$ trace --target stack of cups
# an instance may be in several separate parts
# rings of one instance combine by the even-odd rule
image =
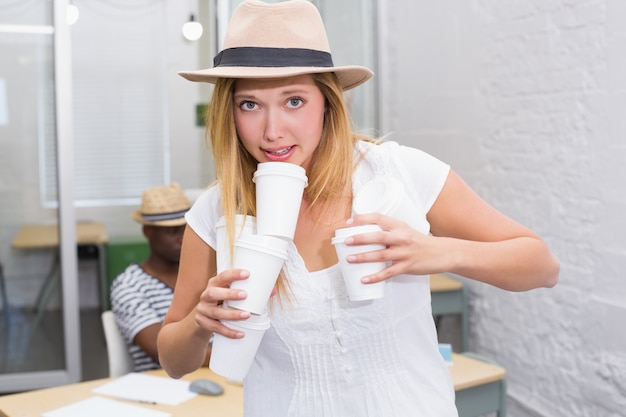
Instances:
[[[256,198],[257,216],[236,215],[234,251],[231,264],[231,257],[224,219],[220,219],[216,225],[217,267],[218,272],[228,269],[244,269],[249,271],[250,275],[246,280],[233,281],[230,288],[244,290],[248,293],[245,300],[228,300],[228,307],[251,312],[251,317],[246,320],[222,322],[225,326],[244,331],[245,337],[241,339],[230,339],[216,333],[213,339],[213,344],[209,368],[215,372],[233,381],[242,381],[249,370],[264,333],[271,326],[267,311],[268,301],[287,256],[287,248],[294,235],[304,189],[308,184],[305,170],[298,165],[282,162],[259,163],[252,180],[256,183]]]
[[[365,184],[355,195],[353,202],[353,213],[360,214],[378,212],[404,221],[417,230],[427,233],[429,226],[424,217],[406,193],[402,182],[390,176],[381,176],[374,179]],[[348,255],[385,249],[385,245],[365,245],[347,246],[343,243],[347,237],[358,234],[379,231],[383,230],[377,225],[360,225],[336,230],[332,243],[335,247],[348,293],[349,298],[353,301],[362,301],[384,297],[385,281],[372,284],[362,284],[361,279],[365,276],[377,273],[387,266],[386,262],[374,262],[350,264],[345,260]]]
[[[415,204],[407,194],[401,181],[391,176],[380,176],[364,184],[361,188],[355,195],[353,202],[353,210],[354,214],[379,213],[384,214],[403,221],[415,229],[423,233],[428,233],[429,229],[429,225],[423,213]]]

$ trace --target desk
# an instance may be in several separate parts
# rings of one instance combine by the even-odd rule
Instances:
[[[21,227],[12,242],[12,248],[21,250],[50,249],[55,250],[53,263],[39,292],[36,303],[38,316],[40,316],[48,301],[49,296],[58,283],[59,262],[60,258],[58,224],[30,224]],[[98,247],[98,273],[101,301],[106,295],[106,258],[105,254],[108,237],[106,230],[103,224],[95,222],[79,222],[76,226],[76,245],[81,246],[93,245]]]
[[[450,369],[456,396],[456,404],[460,417],[477,417],[496,412],[497,417],[506,417],[506,373],[505,369],[473,354],[467,352],[463,354],[453,354],[453,364]]]
[[[0,415],[4,417],[39,417],[43,413],[96,395],[91,390],[111,380],[109,377],[97,380],[43,389],[0,397]],[[181,378],[189,381],[197,378],[209,378],[221,384],[224,388],[224,394],[215,397],[199,395],[177,406],[166,405],[162,404],[154,405],[140,404],[140,406],[159,410],[170,413],[175,417],[219,416],[224,417],[241,417],[243,413],[243,387],[227,382],[225,378],[215,374],[209,369],[205,367]],[[166,376],[164,370],[146,372],[153,375]]]
[[[432,274],[430,277],[430,284],[432,312],[435,317],[439,317],[446,314],[459,314],[461,317],[461,346],[462,351],[466,351],[468,347],[467,339],[468,335],[468,321],[466,307],[466,299],[465,290],[462,282],[458,280],[442,274]]]
[[[453,365],[449,367],[457,396],[457,405],[460,417],[476,417],[492,412],[499,411],[499,417],[505,417],[505,369],[467,355],[453,354]],[[43,413],[93,396],[92,389],[110,380],[110,378],[38,390],[12,395],[0,396],[0,414],[4,417],[38,417]],[[209,378],[221,384],[225,388],[223,396],[213,397],[200,395],[178,406],[158,405],[141,405],[145,407],[157,409],[171,413],[173,417],[194,417],[208,414],[223,417],[241,417],[243,413],[243,388],[239,385],[232,384],[205,367],[183,377],[186,381],[198,378]],[[147,372],[154,375],[167,376],[163,370]]]

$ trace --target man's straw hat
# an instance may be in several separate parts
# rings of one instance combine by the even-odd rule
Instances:
[[[179,184],[175,182],[167,186],[160,186],[148,188],[143,192],[141,208],[132,213],[132,218],[141,224],[157,226],[178,226],[187,224],[183,215],[191,208],[191,204]]]
[[[325,72],[333,72],[337,75],[344,90],[353,88],[368,80],[374,73],[364,66],[334,66],[326,33],[320,14],[314,5],[306,0],[294,0],[268,4],[258,0],[249,0],[240,4],[233,13],[225,37],[223,48],[214,59],[214,68],[193,71],[180,71],[180,75],[191,81],[215,83],[218,78],[274,78]]]

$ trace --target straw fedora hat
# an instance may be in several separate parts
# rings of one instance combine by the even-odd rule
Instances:
[[[166,186],[160,186],[148,188],[143,192],[141,208],[132,213],[132,218],[138,222],[145,225],[162,226],[178,226],[187,224],[183,215],[191,208],[191,204],[179,184],[174,182]]]
[[[267,3],[257,0],[246,0],[235,9],[227,29],[222,50],[214,57],[214,68],[192,71],[179,71],[180,76],[192,81],[215,83],[218,78],[275,78],[316,73],[333,72],[337,75],[344,90],[353,88],[367,81],[374,73],[367,68],[359,65],[345,66],[334,66],[325,28],[321,17],[316,7],[307,0],[293,0],[276,3]]]

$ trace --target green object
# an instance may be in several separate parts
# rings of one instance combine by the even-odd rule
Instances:
[[[127,267],[133,263],[139,263],[147,259],[150,252],[150,248],[147,240],[143,237],[133,237],[135,238],[113,239],[108,242],[106,251],[107,257],[107,269],[106,302],[106,306],[105,310],[110,309],[110,287],[114,279]]]
[[[199,127],[203,127],[206,125],[205,120],[205,116],[207,109],[208,104],[197,104],[196,107],[196,126]]]

